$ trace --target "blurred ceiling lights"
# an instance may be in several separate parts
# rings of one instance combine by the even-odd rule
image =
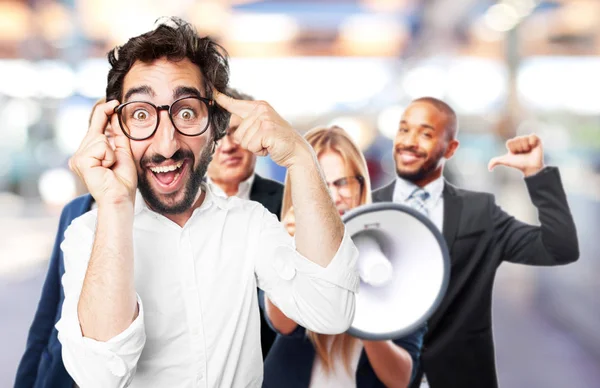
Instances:
[[[334,119],[327,124],[329,126],[337,126],[345,130],[354,141],[359,148],[364,151],[372,144],[377,134],[374,128],[366,121],[360,117],[352,116],[342,116]]]
[[[338,43],[340,48],[340,52],[346,55],[377,56],[399,56],[403,51],[410,38],[410,32],[405,24],[400,22],[392,16],[381,14],[366,14],[351,16],[345,19],[340,26],[339,31]]]
[[[5,2],[0,2],[0,42],[17,41],[28,38],[31,33],[32,22],[31,24],[32,14],[30,8],[24,2],[12,1],[7,1]]]
[[[536,4],[536,0],[501,0],[496,4],[491,6],[484,15],[484,19],[487,25],[492,29],[496,31],[503,32],[508,31],[515,27],[520,21],[528,16],[535,8]]]

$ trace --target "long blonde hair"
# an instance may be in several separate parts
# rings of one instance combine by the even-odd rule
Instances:
[[[362,177],[363,182],[359,205],[371,203],[371,185],[366,161],[362,153],[346,131],[339,127],[334,126],[330,127],[318,127],[306,132],[305,139],[312,146],[318,158],[327,151],[337,152],[356,175]],[[343,364],[348,373],[351,373],[350,366],[351,351],[357,340],[346,334],[334,335],[334,336],[315,333],[307,330],[307,335],[315,347],[317,355],[321,360],[326,372],[332,371],[334,356],[341,354]],[[282,206],[281,219],[283,219],[292,205],[292,195],[289,175],[286,175]],[[331,348],[327,348],[329,341],[332,341]]]

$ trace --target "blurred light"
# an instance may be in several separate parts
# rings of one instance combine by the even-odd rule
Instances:
[[[26,2],[0,2],[0,36],[2,40],[7,41],[9,40],[20,41],[28,38],[30,34],[32,25],[31,20],[31,11]]]
[[[503,39],[503,34],[499,31],[492,29],[483,19],[478,19],[473,23],[472,28],[473,33],[477,39],[486,42],[495,42],[499,41]]]
[[[2,130],[0,130],[0,144],[4,147],[11,149],[21,149],[27,144],[28,138],[28,131],[29,127],[39,121],[41,116],[41,109],[38,103],[27,99],[9,99],[0,109],[0,121],[2,124]]]
[[[471,58],[466,57],[456,60],[450,68],[448,75],[448,99],[458,112],[464,114],[482,114],[487,112],[493,110],[495,104],[500,102],[506,95],[507,76],[501,64],[496,62],[483,59]]]
[[[71,68],[63,62],[55,61],[43,61],[38,64],[39,95],[41,96],[59,99],[65,98],[73,94],[75,87],[75,75]]]
[[[57,168],[43,172],[39,180],[38,187],[42,199],[46,204],[63,206],[77,195],[75,178],[72,173],[68,170],[64,168]]]
[[[295,19],[290,16],[282,14],[265,14],[243,13],[241,14],[233,14],[230,24],[227,28],[226,32],[228,40],[239,42],[255,42],[266,43],[288,41],[294,40],[299,30]]]
[[[77,150],[87,131],[89,119],[93,105],[91,104],[83,104],[79,103],[75,104],[66,102],[57,113],[55,124],[55,136],[58,147],[64,154],[71,155]]]
[[[392,106],[385,109],[379,114],[377,122],[379,130],[382,134],[388,138],[393,140],[395,137],[399,128],[400,119],[405,109],[405,107],[398,105]]]
[[[106,92],[107,77],[110,67],[107,60],[105,59],[94,58],[83,61],[80,64],[76,76],[76,90],[83,96],[96,99],[103,97]]]
[[[492,29],[503,32],[514,28],[519,21],[519,16],[517,12],[513,6],[505,3],[501,3],[493,5],[489,8],[484,17],[486,22]]]
[[[339,37],[344,54],[351,55],[373,55],[388,56],[398,54],[402,49],[409,36],[409,32],[407,26],[390,16],[382,15],[374,15],[365,14],[361,15],[354,15],[349,17],[343,21],[339,28]]]
[[[46,39],[50,41],[56,41],[64,39],[73,32],[74,27],[72,22],[73,18],[72,16],[65,6],[59,2],[46,2],[41,4],[41,7],[36,11],[37,21],[41,29],[41,35]]]
[[[85,20],[80,24],[86,36],[99,40],[107,41],[109,45],[117,44],[121,45],[131,38],[154,29],[154,22],[159,18],[165,15],[171,15],[184,17],[187,10],[186,1],[174,0],[164,2],[141,0],[129,0],[125,1],[119,0],[75,0],[79,20]]]
[[[596,2],[588,1],[572,1],[564,5],[560,14],[561,18],[567,25],[571,29],[584,32],[590,30],[596,30],[597,25],[600,21],[599,15],[600,11],[600,6],[596,0]]]
[[[413,5],[414,0],[361,0],[361,2],[365,8],[378,12],[390,12],[405,11]]]
[[[517,85],[519,93],[524,97],[524,101],[533,107],[550,110],[560,108],[561,94],[565,90],[564,75],[558,67],[558,63],[542,62],[534,60],[529,60],[522,64],[517,77]]]
[[[600,76],[599,72],[600,58],[596,58],[596,60],[571,62],[568,71],[561,76],[566,78],[567,89],[563,91],[563,104],[566,109],[578,114],[587,115],[596,115],[600,114]]]
[[[339,117],[328,123],[328,126],[337,126],[345,130],[361,150],[366,150],[372,143],[375,137],[375,134],[373,129],[358,118],[345,116],[346,117]]]
[[[563,58],[532,58],[525,61],[520,68],[517,80],[518,90],[525,104],[537,109],[548,110],[556,110],[561,109],[584,115],[593,115],[600,114],[600,77],[598,77],[598,69],[600,65],[600,58],[591,57]]]
[[[363,103],[372,98],[388,84],[392,76],[392,59],[367,58],[290,57],[265,59],[247,58],[232,58],[230,63],[231,71],[230,85],[257,98],[266,100],[287,120],[303,116],[317,117],[334,109],[338,106],[346,106],[353,103]]]
[[[37,68],[31,62],[24,60],[0,60],[0,94],[4,94],[12,97],[25,98],[36,96],[39,88]]]
[[[523,18],[527,16],[535,9],[536,5],[536,0],[502,0],[501,4],[503,3],[511,7],[519,18]]]
[[[419,66],[408,71],[407,72],[404,78],[403,87],[411,99],[427,96],[443,99],[446,91],[446,81],[447,83],[446,71],[440,66],[430,64]]]
[[[223,31],[223,26],[230,25],[230,14],[228,5],[225,2],[213,0],[204,1],[198,2],[192,6],[192,8],[189,12],[189,21],[196,25],[199,31],[206,35],[215,36],[220,35]]]

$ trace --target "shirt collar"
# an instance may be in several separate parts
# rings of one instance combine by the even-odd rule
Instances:
[[[402,178],[398,177],[396,179],[393,197],[394,202],[405,202],[418,186],[412,182]],[[440,177],[424,186],[423,189],[428,192],[430,196],[429,199],[432,203],[436,203],[441,196],[443,191],[444,185],[444,179],[442,175]]]
[[[251,189],[255,179],[255,173],[252,173],[247,179],[239,183],[237,193],[234,195],[245,199],[249,198]],[[227,197],[226,193],[209,177],[207,175],[207,181],[208,185],[213,192],[215,194],[223,197]]]

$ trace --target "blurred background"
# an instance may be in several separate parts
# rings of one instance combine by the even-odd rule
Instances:
[[[458,186],[495,193],[502,207],[523,221],[538,223],[520,173],[502,168],[487,172],[488,159],[505,152],[504,142],[512,136],[536,132],[544,142],[546,163],[559,166],[579,232],[581,257],[577,263],[561,268],[536,268],[505,264],[499,270],[494,296],[494,322],[500,384],[504,387],[600,387],[600,174],[600,0],[270,0],[266,1],[130,0],[0,0],[0,344],[0,387],[11,387],[41,289],[62,205],[85,191],[68,169],[67,161],[84,136],[91,107],[104,94],[108,66],[105,55],[110,48],[152,28],[158,16],[180,16],[220,42],[231,55],[231,86],[269,102],[301,132],[322,124],[339,124],[355,138],[367,157],[374,189],[393,179],[392,142],[403,109],[413,97],[432,96],[443,99],[456,109],[460,119],[460,149],[446,168],[447,179]],[[285,172],[264,157],[258,163],[258,173],[282,181]]]

